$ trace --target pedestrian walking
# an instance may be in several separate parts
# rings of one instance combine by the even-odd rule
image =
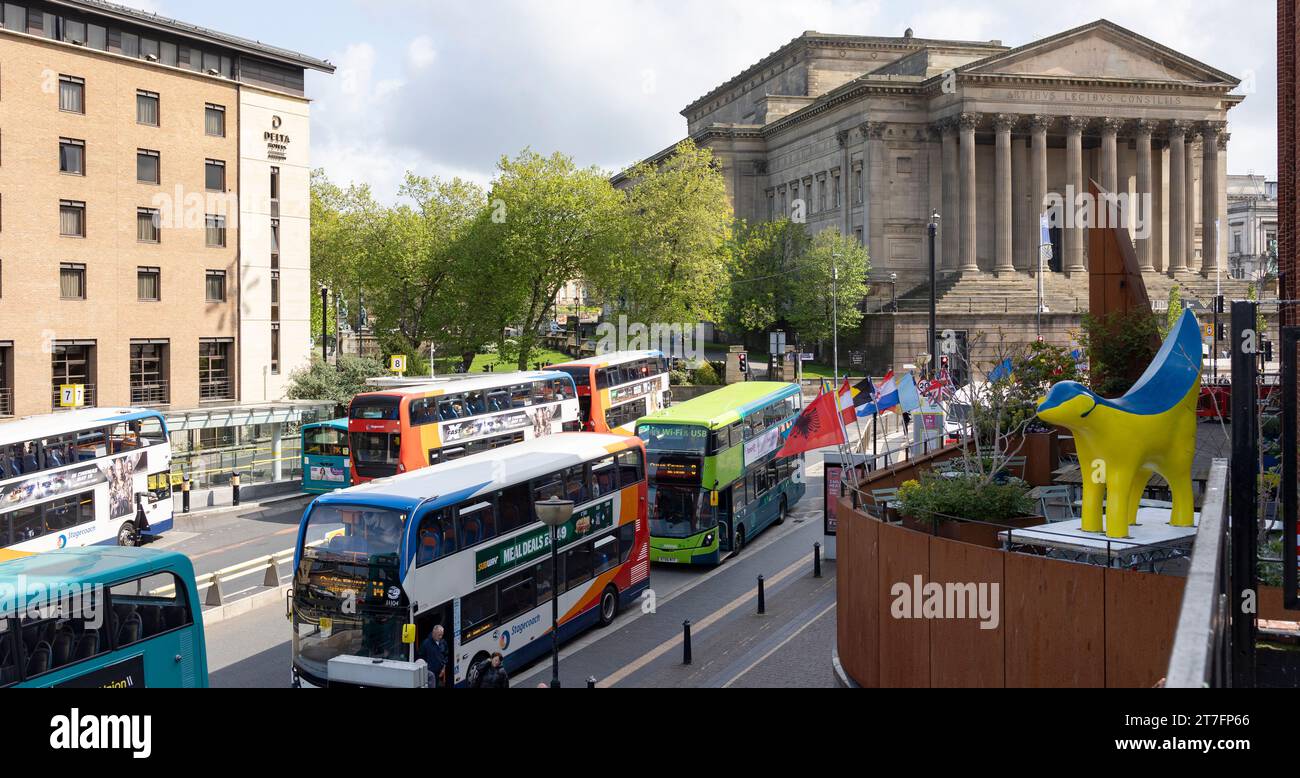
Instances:
[[[502,664],[504,658],[500,652],[492,654],[488,664],[479,670],[474,686],[478,688],[509,688],[509,676]]]
[[[436,688],[445,685],[448,650],[446,642],[443,638],[444,630],[443,625],[436,625],[420,646],[420,656],[427,663],[430,680],[429,687]]]

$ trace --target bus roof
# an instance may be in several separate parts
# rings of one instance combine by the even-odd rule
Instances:
[[[661,351],[627,351],[625,352],[618,352],[552,365],[551,368],[568,367],[587,367],[602,368],[646,359],[661,358],[665,356]]]
[[[731,385],[702,396],[671,407],[651,416],[641,419],[640,423],[676,423],[714,428],[724,426],[745,418],[750,412],[774,400],[797,395],[802,391],[795,384],[774,382],[745,382]]]
[[[350,419],[346,418],[336,419],[303,425],[302,429],[305,431],[313,429],[324,428],[332,428],[340,430],[347,431]]]
[[[189,558],[177,552],[142,548],[125,548],[113,546],[92,546],[87,548],[67,549],[25,556],[0,563],[0,581],[10,581],[22,576],[28,583],[43,584],[48,587],[76,583],[108,585],[120,580],[148,574],[164,568],[178,569],[192,576],[193,568]]]
[[[52,437],[81,430],[152,417],[163,419],[160,413],[146,409],[118,408],[92,408],[35,416],[0,424],[0,445]]]
[[[571,380],[570,376],[559,371],[547,370],[496,374],[492,373],[471,376],[432,378],[421,384],[409,386],[401,386],[367,392],[358,396],[367,396],[432,397],[493,389],[539,380],[558,379]]]
[[[639,439],[623,436],[592,433],[565,433],[519,443],[322,496],[315,501],[315,505],[374,505],[390,509],[412,511],[427,499],[434,508],[461,502],[491,484],[514,484],[608,454],[639,446]]]

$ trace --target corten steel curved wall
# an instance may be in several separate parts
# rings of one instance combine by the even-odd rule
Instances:
[[[862,687],[1151,687],[1161,680],[1167,667],[1184,584],[1181,578],[1097,567],[984,548],[881,523],[842,500],[840,504],[837,643],[840,662],[851,679]],[[997,629],[981,630],[978,620],[902,620],[891,616],[891,588],[898,582],[912,583],[918,574],[927,583],[999,583],[1000,617]]]

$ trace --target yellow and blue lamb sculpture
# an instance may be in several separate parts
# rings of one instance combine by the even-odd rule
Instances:
[[[1168,337],[1151,366],[1129,393],[1119,400],[1105,400],[1078,382],[1056,384],[1038,408],[1038,416],[1045,422],[1073,431],[1083,476],[1083,531],[1098,533],[1103,532],[1103,505],[1105,509],[1104,531],[1112,539],[1128,538],[1130,525],[1136,524],[1139,503],[1152,474],[1159,473],[1169,485],[1173,499],[1172,526],[1194,527],[1192,468],[1196,445],[1197,415],[1203,360],[1200,326],[1193,312],[1188,309]]]

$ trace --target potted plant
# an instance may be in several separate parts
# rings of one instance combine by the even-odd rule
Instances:
[[[904,525],[951,539],[991,548],[1001,548],[998,534],[1010,528],[1023,529],[1046,523],[1044,517],[1035,515],[1036,503],[1029,495],[1029,487],[1021,479],[988,477],[970,473],[947,473],[927,472],[918,479],[906,482],[898,492],[899,512],[904,518]]]
[[[1286,621],[1291,622],[1300,621],[1300,611],[1285,610],[1282,575],[1282,564],[1277,562],[1261,562],[1258,567],[1259,587],[1257,615],[1259,619],[1275,621]],[[1260,544],[1260,556],[1269,559],[1281,559],[1283,555],[1281,538],[1275,538]]]

